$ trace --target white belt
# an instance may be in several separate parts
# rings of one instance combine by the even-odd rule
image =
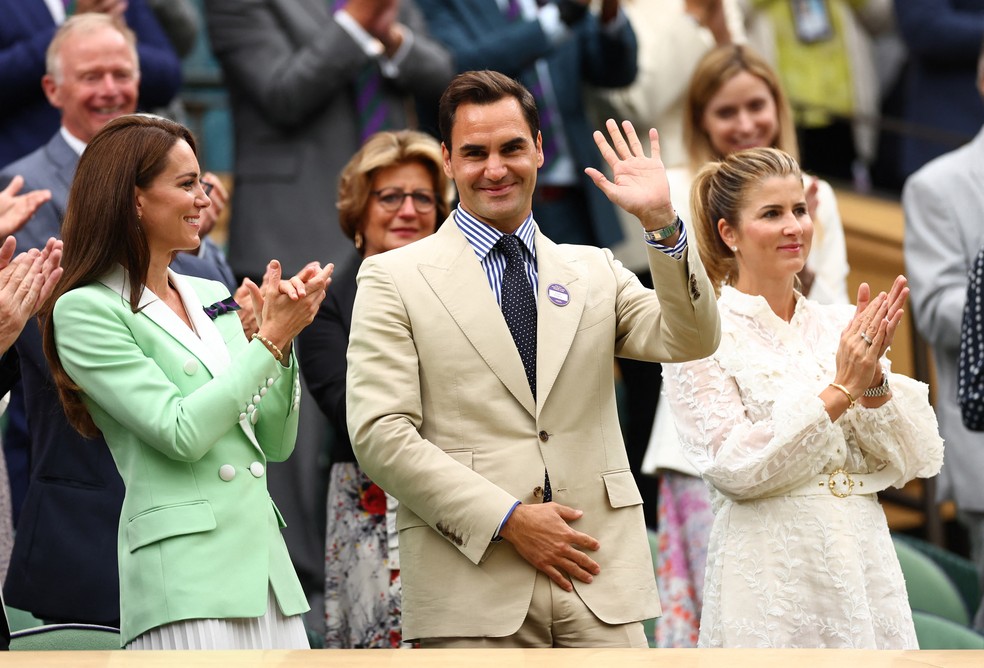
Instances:
[[[784,495],[790,496],[831,495],[838,498],[846,498],[853,495],[865,495],[874,494],[891,486],[898,479],[899,471],[890,465],[874,473],[849,473],[842,468],[828,474],[820,474],[811,478],[808,482],[792,490]]]

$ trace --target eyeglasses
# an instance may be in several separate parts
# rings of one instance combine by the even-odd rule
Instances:
[[[375,196],[380,204],[385,210],[393,212],[399,210],[406,198],[410,196],[414,208],[417,213],[428,213],[434,210],[436,205],[436,197],[432,191],[424,190],[417,190],[408,192],[395,188],[389,188],[370,192]]]
[[[213,183],[204,180],[200,182],[206,196],[210,196],[210,194],[214,187]]]

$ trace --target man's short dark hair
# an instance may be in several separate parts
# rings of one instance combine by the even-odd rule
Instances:
[[[441,97],[439,105],[439,128],[442,140],[449,151],[451,150],[451,133],[458,107],[463,104],[489,105],[511,96],[518,101],[530,129],[534,142],[539,131],[539,116],[533,95],[519,82],[501,73],[490,70],[462,72],[453,79]]]

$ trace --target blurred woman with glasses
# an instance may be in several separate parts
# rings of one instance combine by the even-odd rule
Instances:
[[[325,648],[376,648],[399,647],[401,643],[401,600],[395,516],[397,502],[366,477],[357,464],[348,435],[345,410],[346,356],[359,262],[340,271],[314,321],[300,339],[298,349],[307,386],[334,427],[327,506]],[[414,131],[381,132],[371,136],[345,167],[340,178],[338,200],[340,225],[363,258],[398,248],[432,234],[449,213],[450,184],[444,173],[440,145],[430,136]]]

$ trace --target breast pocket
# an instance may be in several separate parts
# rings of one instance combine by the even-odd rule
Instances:
[[[140,513],[129,520],[126,531],[129,550],[133,552],[142,547],[176,536],[211,531],[217,526],[213,511],[208,501],[204,500],[156,507]]]

